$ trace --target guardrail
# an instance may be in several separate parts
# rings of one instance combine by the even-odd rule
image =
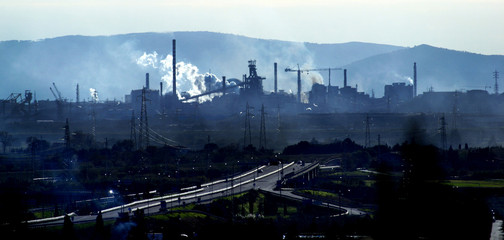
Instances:
[[[277,173],[282,170],[291,166],[295,163],[293,161],[292,163],[286,164],[283,168],[275,170],[269,173],[259,176],[254,179],[250,179],[233,185],[229,187],[222,188],[214,191],[198,194],[194,191],[190,192],[186,192],[182,195],[189,195],[189,196],[180,196],[180,201],[194,198],[198,198],[222,192],[225,192],[238,187],[252,182],[272,175]],[[143,201],[143,203],[153,201],[157,201],[147,206],[142,206],[132,209],[132,211],[136,211],[136,210],[149,208],[159,206],[160,202],[156,200],[163,200],[160,198],[156,198],[152,199],[149,199],[149,201]],[[178,197],[176,198],[169,198],[163,197],[166,201],[168,203],[176,201],[179,201]],[[120,208],[120,206],[112,210],[106,209],[111,211],[116,210]],[[241,175],[234,178],[232,180],[239,179]],[[200,188],[198,192],[205,190]],[[260,169],[264,168],[266,166],[262,166]],[[251,171],[247,173],[251,173],[255,171]],[[139,204],[139,202],[135,204],[133,205]],[[193,194],[194,192],[194,196],[190,195]]]
[[[164,200],[168,203],[180,200],[185,200],[193,198],[196,198],[230,190],[234,188],[271,175],[277,173],[282,170],[294,164],[294,162],[287,164],[282,168],[275,170],[271,172],[257,177],[257,178],[244,181],[239,183],[232,186],[202,194],[196,194],[205,190],[205,188],[198,188],[194,186],[185,189],[187,189],[195,187],[198,189],[181,193],[173,194],[160,197],[142,200],[137,201],[106,209],[100,211],[103,213],[105,213],[121,209],[128,208],[140,204],[147,203],[147,206],[141,206],[130,210],[135,211],[140,209],[144,209],[160,205],[160,201]],[[31,224],[41,223],[45,222],[49,222],[63,219],[65,215],[60,216],[26,221],[26,223]],[[250,171],[230,179],[234,180],[239,179],[243,177],[251,174],[256,172],[260,169],[267,167],[263,165]],[[221,179],[210,183],[202,184],[201,187],[207,187],[219,183],[226,182],[226,179]],[[73,212],[66,215],[73,216],[77,216],[76,212]],[[189,196],[193,194],[195,196]],[[155,202],[151,204],[150,202]]]
[[[280,194],[275,192],[263,190],[259,190],[260,192],[287,199],[299,202],[301,202],[307,199],[309,200],[315,205],[322,207],[326,207],[336,209],[344,212],[339,214],[331,215],[334,216],[338,216],[349,215],[349,211],[346,209],[338,205],[335,205],[331,203],[325,203],[321,201],[313,201],[314,199],[302,196],[298,196],[301,198],[298,198],[290,196],[284,194]]]
[[[292,176],[289,176],[290,179],[293,179],[298,177],[304,174],[305,173],[310,171],[316,168],[320,165],[318,162],[313,162],[315,163],[312,163],[308,166],[299,171],[295,172]]]

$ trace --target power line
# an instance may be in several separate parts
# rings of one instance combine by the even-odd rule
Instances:
[[[133,143],[133,146],[137,147],[136,127],[134,111],[132,111],[132,115],[130,123],[130,139]]]
[[[250,118],[251,116],[250,111],[250,107],[248,103],[248,101],[246,105],[245,117],[245,121],[244,138],[244,147],[245,147],[252,144],[251,139],[251,133]],[[248,145],[247,142],[247,137],[248,139]]]
[[[447,143],[446,128],[447,123],[446,125],[445,117],[444,113],[443,113],[440,119],[440,128],[439,128],[441,140],[441,144],[442,150],[446,150]]]
[[[371,143],[369,142],[371,142],[370,133],[370,119],[368,114],[366,114],[365,129],[365,147],[368,148],[366,147],[371,147]]]
[[[499,93],[498,88],[498,83],[499,73],[498,71],[494,71],[493,74],[495,81],[494,93],[497,95]]]
[[[149,137],[148,139],[149,131],[148,122],[147,111],[147,107],[146,102],[151,100],[146,99],[146,89],[145,86],[142,90],[141,101],[141,111],[139,129],[138,146],[139,150],[144,148],[144,140],[145,142],[145,146],[149,146]]]
[[[266,147],[266,137],[265,120],[264,105],[262,105],[261,110],[261,119],[260,132],[259,147],[263,149],[267,148]]]

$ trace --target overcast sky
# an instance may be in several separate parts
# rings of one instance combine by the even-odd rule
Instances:
[[[107,35],[137,32],[210,31],[237,34],[252,37],[293,41],[321,43],[338,43],[354,41],[389,44],[410,47],[421,44],[427,44],[439,47],[485,54],[504,54],[504,0],[303,0],[169,0],[54,0],[50,1],[36,0],[0,0],[0,40],[33,40],[68,35]]]

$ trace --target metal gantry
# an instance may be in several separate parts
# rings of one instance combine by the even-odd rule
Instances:
[[[265,120],[264,103],[261,108],[261,118],[260,133],[259,146],[261,149],[265,149],[266,147],[266,135]]]
[[[365,127],[365,146],[366,148],[371,147],[371,143],[370,130],[370,118],[368,114],[366,114]]]
[[[300,69],[298,64],[297,69],[297,70],[289,68],[287,68],[286,67],[285,72],[297,72],[297,83],[298,87],[297,92],[297,101],[300,102],[301,102],[301,73],[303,72],[318,71],[328,71],[329,73],[329,87],[331,84],[331,70],[344,70],[341,68],[327,68],[307,69]]]
[[[250,107],[247,101],[245,115],[245,120],[244,139],[244,147],[245,147],[252,144],[251,139],[251,133],[250,118],[252,115],[250,112]],[[247,137],[248,139],[248,145],[247,142]]]
[[[441,139],[441,146],[442,150],[446,150],[447,144],[446,126],[447,125],[445,119],[445,117],[444,112],[440,118],[440,126],[439,130]]]

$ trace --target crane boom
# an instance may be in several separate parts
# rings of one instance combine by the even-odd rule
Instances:
[[[50,89],[52,93],[56,100],[56,101],[60,101],[59,100],[52,88],[50,86]]]
[[[52,83],[54,87],[54,88],[56,91],[58,95],[58,100],[61,101],[62,101],[61,93],[60,92],[56,86],[54,82]]]
[[[299,69],[297,70],[289,68],[287,68],[286,67],[285,72],[294,72],[299,71],[303,72],[316,71],[322,71],[339,70],[344,70],[341,68],[325,68],[309,69],[301,69],[303,70]]]
[[[297,72],[298,77],[297,82],[298,80],[298,99],[299,103],[301,101],[300,97],[301,93],[301,81],[300,76],[302,72],[317,71],[328,71],[329,73],[329,79],[328,84],[330,87],[331,83],[331,70],[344,70],[341,68],[326,68],[308,69],[300,69],[298,64],[298,69],[296,70],[290,68],[286,68],[285,71],[286,72]]]
[[[328,81],[328,85],[331,86],[331,70],[344,70],[341,68],[320,68],[316,69],[311,69],[303,70],[307,72],[312,71],[328,71],[329,76]]]

